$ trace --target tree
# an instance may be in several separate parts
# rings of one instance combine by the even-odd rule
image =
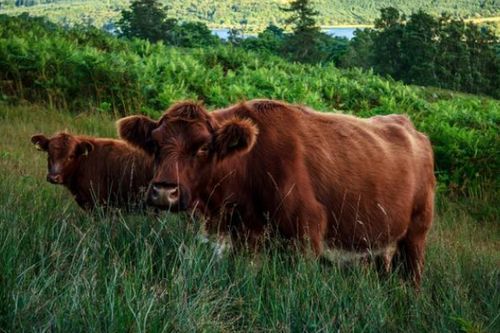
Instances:
[[[201,22],[184,22],[175,26],[171,35],[171,43],[177,46],[188,47],[204,47],[218,44],[220,40],[218,37],[214,36],[210,30],[207,25]]]
[[[480,29],[478,26],[472,23],[465,24],[462,20],[455,20],[446,15],[442,15],[439,20],[439,33],[438,52],[440,56],[437,59],[438,73],[440,84],[443,87],[475,93],[486,93],[496,97],[500,96],[500,59],[496,53],[495,47],[499,42],[498,38],[487,28]]]
[[[291,2],[289,8],[281,8],[281,10],[285,12],[290,12],[294,14],[285,21],[288,24],[294,24],[294,32],[305,31],[319,31],[319,27],[316,26],[316,21],[314,17],[320,13],[313,9],[312,5],[309,0],[296,0]]]
[[[481,73],[481,82],[475,82],[473,92],[482,92],[500,99],[500,53],[498,53],[497,49],[500,45],[500,40],[490,28],[486,27],[480,28],[476,25],[469,23],[469,27],[467,41],[471,50],[471,67],[475,68],[477,72]]]
[[[470,81],[469,72],[470,55],[465,42],[465,35],[466,24],[461,20],[453,20],[447,15],[442,15],[439,20],[439,42],[437,46],[439,55],[437,59],[437,74],[439,78],[439,86],[455,90],[461,90],[466,81]]]
[[[284,30],[281,28],[273,24],[269,24],[260,34],[259,32],[259,38],[261,37],[270,36],[275,38],[282,39],[284,36]]]
[[[233,28],[228,31],[228,35],[227,39],[230,44],[234,46],[239,46],[243,41],[243,33],[241,29],[240,29]]]
[[[346,51],[340,59],[340,66],[348,68],[353,67],[357,67],[365,69],[369,69],[372,68],[374,63],[373,58],[373,40],[376,33],[374,30],[368,28],[364,29],[355,29],[354,35],[349,44]]]
[[[283,47],[284,35],[283,29],[271,24],[263,31],[259,33],[257,37],[249,37],[241,41],[241,46],[247,50],[257,51],[279,55]]]
[[[381,17],[375,21],[375,28],[379,29],[379,33],[374,36],[374,47],[373,51],[374,65],[376,71],[384,75],[389,75],[396,79],[401,79],[402,72],[401,49],[401,40],[402,42],[404,28],[403,23],[405,19],[404,15],[400,15],[398,9],[391,7],[381,9]]]
[[[384,29],[398,25],[403,19],[404,21],[404,16],[405,15],[401,16],[399,11],[397,8],[391,7],[385,7],[387,8],[382,8],[380,11],[380,18],[375,19],[374,25],[376,29]]]
[[[290,59],[302,62],[316,62],[321,61],[321,53],[319,49],[319,45],[323,35],[316,23],[315,17],[320,13],[313,9],[313,8],[310,0],[295,0],[290,3],[290,7],[286,8],[280,8],[285,12],[293,13],[286,21],[287,24],[293,24],[293,34],[287,36],[284,52]]]
[[[146,39],[152,42],[168,39],[168,35],[176,25],[176,20],[172,19],[167,19],[166,13],[163,8],[161,8],[158,0],[136,0],[131,5],[129,10],[123,10],[121,19],[118,22],[118,26],[123,36],[130,38],[134,37]]]
[[[437,77],[435,67],[436,63],[437,51],[436,41],[438,38],[438,23],[436,19],[423,11],[420,11],[411,15],[405,26],[401,44],[401,70],[400,77],[406,82],[422,85],[435,85],[437,81]]]
[[[343,37],[333,37],[326,34],[322,33],[319,42],[319,52],[321,57],[319,61],[332,62],[338,65],[341,59],[347,51],[348,46],[350,42],[347,38]]]

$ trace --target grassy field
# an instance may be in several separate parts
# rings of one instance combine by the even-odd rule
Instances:
[[[52,186],[45,181],[46,155],[34,149],[29,140],[31,135],[38,132],[49,134],[62,129],[94,135],[114,136],[113,119],[108,116],[82,113],[78,116],[31,106],[10,107],[0,104],[0,270],[0,331],[44,331],[77,332],[106,331],[151,332],[157,331],[254,332],[258,331],[289,332],[331,332],[335,331],[378,332],[384,331],[438,332],[453,331],[476,332],[500,332],[500,226],[496,218],[480,222],[471,217],[460,202],[438,195],[436,220],[429,238],[423,286],[419,296],[395,274],[386,279],[378,276],[373,268],[358,264],[347,268],[315,261],[276,245],[257,255],[244,254],[230,255],[217,259],[210,245],[197,240],[199,224],[185,216],[144,214],[126,215],[118,211],[85,214],[78,208],[64,188]]]

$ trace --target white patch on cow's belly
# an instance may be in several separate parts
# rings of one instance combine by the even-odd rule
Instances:
[[[222,236],[217,238],[216,240],[212,240],[204,233],[200,234],[198,234],[196,238],[203,244],[209,244],[213,250],[214,251],[214,255],[217,259],[221,259],[226,251],[230,251],[231,247],[232,249],[232,244],[230,239],[231,238]]]
[[[212,246],[214,250],[214,255],[219,259],[221,259],[226,251],[230,251],[232,247],[231,241],[226,238],[222,238],[224,239],[220,239],[217,241],[212,243]]]
[[[396,243],[392,243],[384,247],[372,250],[369,250],[362,252],[351,251],[337,248],[331,248],[325,245],[322,257],[332,262],[338,263],[342,264],[361,260],[372,257],[382,256],[385,262],[390,262],[396,250]]]

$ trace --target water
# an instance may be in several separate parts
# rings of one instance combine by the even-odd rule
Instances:
[[[350,39],[354,37],[354,31],[358,28],[330,28],[321,30],[329,35],[337,37],[344,37],[348,39]]]
[[[211,29],[212,33],[213,34],[224,40],[227,40],[228,38],[229,33],[229,29]]]
[[[331,36],[342,37],[349,39],[353,38],[355,29],[357,28],[329,28],[321,30]],[[226,40],[228,37],[229,33],[229,29],[223,28],[219,28],[221,29],[211,29],[212,33],[222,39]],[[248,36],[250,35],[245,35]]]

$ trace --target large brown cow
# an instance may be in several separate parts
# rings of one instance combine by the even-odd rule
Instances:
[[[362,119],[347,115],[319,113],[307,108],[269,100],[254,100],[209,113],[195,103],[180,103],[173,106],[157,121],[141,116],[132,116],[119,120],[118,127],[120,136],[155,156],[156,170],[148,196],[150,203],[159,207],[183,210],[197,206],[207,218],[208,231],[229,233],[236,238],[243,237],[250,243],[257,239],[269,226],[287,238],[308,240],[317,254],[321,254],[324,246],[362,253],[385,250],[396,245],[405,255],[405,262],[417,286],[420,282],[424,259],[425,240],[433,218],[435,178],[433,172],[433,153],[428,137],[417,131],[406,117],[394,115]]]
[[[142,203],[145,191],[153,175],[153,162],[151,156],[121,140],[75,135],[67,133],[58,133],[50,139],[41,134],[35,135],[30,139],[38,149],[48,152],[48,172],[47,179],[50,183],[63,185],[69,189],[74,196],[77,203],[84,209],[91,209],[97,204],[105,206],[112,206],[128,208],[138,208]]]

